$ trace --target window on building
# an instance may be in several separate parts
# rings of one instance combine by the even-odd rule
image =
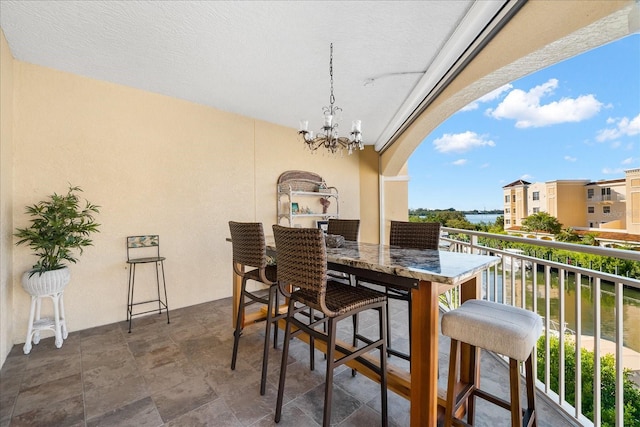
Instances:
[[[540,212],[540,209],[536,207],[533,208],[533,213],[535,214]]]
[[[510,195],[505,195],[505,203],[509,203],[510,201]]]
[[[510,219],[506,219],[505,222],[506,224],[510,224]]]
[[[609,206],[604,206],[603,208],[603,212],[604,214],[608,214],[611,213],[611,207]]]
[[[611,188],[602,188],[601,190],[602,200],[605,201],[612,200],[611,197]]]
[[[595,207],[591,206],[589,206],[588,209],[588,213],[592,214],[595,213]]]
[[[535,201],[539,200],[539,192],[537,191],[532,193],[532,199]]]
[[[505,213],[508,214],[510,213],[510,208],[505,208]]]
[[[592,199],[594,196],[594,190],[592,187],[591,189],[587,189],[587,195],[588,199]]]
[[[515,203],[516,201],[516,195],[513,195],[512,202]]]

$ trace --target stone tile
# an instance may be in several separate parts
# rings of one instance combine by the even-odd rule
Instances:
[[[301,427],[299,426],[311,427],[320,426],[321,424],[316,423],[312,418],[299,408],[292,402],[292,403],[284,405],[283,408],[280,422],[278,423],[278,427]],[[254,427],[263,427],[272,426],[275,424],[274,419],[274,414],[271,414],[264,417],[251,426]]]
[[[149,393],[143,378],[138,373],[137,367],[133,361],[116,367],[109,367],[105,366],[93,369],[86,372],[83,378],[85,397],[85,407],[87,419],[90,419],[104,414],[149,396]]]
[[[155,394],[180,384],[204,378],[204,372],[197,368],[186,359],[177,359],[179,360],[143,372],[143,376],[147,384],[150,393]]]
[[[169,342],[159,346],[155,346],[151,348],[146,352],[137,355],[135,358],[136,363],[141,370],[150,370],[170,363],[177,360],[187,358],[182,352],[179,346],[173,342]]]
[[[139,374],[137,365],[133,359],[120,364],[108,363],[89,370],[85,370],[83,378],[84,388],[85,392],[89,392],[95,389],[110,387],[123,382],[124,380],[136,377],[142,382],[142,378]]]
[[[279,349],[270,348],[266,395],[260,397],[259,386],[264,338],[264,322],[246,326],[241,338],[236,371],[230,369],[233,338],[231,323],[231,299],[227,298],[171,311],[172,322],[167,326],[165,314],[135,318],[132,334],[128,334],[126,321],[71,333],[61,349],[56,349],[53,337],[43,339],[28,356],[23,354],[21,344],[12,348],[0,372],[0,427],[15,425],[72,425],[89,426],[113,425],[186,426],[208,425],[223,426],[273,426],[284,333],[279,333]],[[290,343],[282,420],[278,426],[315,426],[321,424],[325,362],[320,352],[316,351],[316,370],[309,371],[309,349],[306,343],[294,338]],[[334,422],[341,426],[379,425],[380,395],[378,384],[361,375],[351,377],[350,369],[341,366],[334,373]],[[502,360],[483,351],[481,372],[483,387],[508,397],[508,372]],[[388,397],[390,423],[392,427],[409,426],[410,403],[405,399],[390,391]],[[476,424],[480,426],[508,425],[508,412],[479,400]],[[393,345],[406,345],[406,303],[392,304]],[[556,408],[544,399],[538,398],[539,427],[576,425],[559,416]],[[448,337],[439,337],[439,387],[446,387],[449,345]],[[351,338],[351,322],[346,320],[339,323],[339,336],[348,343]],[[360,316],[361,330],[376,332],[377,326],[367,326],[367,321],[376,322],[376,315]],[[392,356],[388,363],[406,369],[409,362]]]
[[[357,409],[347,418],[338,425],[340,427],[351,427],[372,426],[376,426],[381,424],[381,413],[380,413],[365,405]],[[394,423],[390,422],[390,426],[394,426]]]
[[[30,411],[39,410],[35,408],[46,408],[54,406],[58,403],[78,396],[82,397],[82,385],[81,374],[78,373],[64,378],[58,379],[29,388],[21,390],[16,400],[13,415],[14,417]]]
[[[170,421],[188,412],[212,401],[218,398],[216,394],[203,379],[196,379],[186,383],[182,383],[168,389],[166,389],[152,395],[155,404],[163,420],[166,422]]]
[[[260,375],[256,370],[243,360],[238,360],[234,371],[230,369],[230,356],[223,365],[217,364],[206,371],[205,378],[207,382],[218,395],[223,396],[234,392],[239,389],[245,388],[247,385],[256,383],[254,381],[259,381]]]
[[[88,389],[85,385],[85,409],[87,419],[95,418],[150,396],[143,379],[138,376],[131,376],[114,380],[106,381],[106,385],[93,386]]]
[[[25,389],[33,387],[39,384],[45,383],[72,375],[81,373],[82,369],[81,359],[77,357],[62,358],[56,357],[51,363],[44,363],[45,359],[41,359],[38,364],[34,366],[30,363],[27,368],[20,388]]]
[[[92,328],[91,332],[81,335],[81,347],[83,352],[90,351],[95,351],[109,348],[115,346],[122,346],[126,345],[123,333],[120,328],[107,325],[112,327],[106,327]]]
[[[107,427],[120,426],[143,427],[148,427],[161,426],[163,422],[151,398],[147,397],[94,418],[87,421],[87,427]]]
[[[33,405],[31,409],[13,417],[11,420],[11,426],[19,427],[23,426],[27,427],[38,426],[53,426],[60,427],[84,425],[84,411],[82,395],[77,395],[66,399],[42,405]]]
[[[4,395],[0,396],[0,425],[8,425],[12,415],[15,402],[17,398],[17,390],[16,393]]]
[[[222,399],[217,399],[211,402],[193,410],[165,424],[165,427],[182,427],[186,426],[219,427],[240,427],[244,426],[234,415],[232,411],[227,407]]]
[[[86,372],[99,368],[107,368],[114,369],[127,364],[133,365],[135,360],[128,347],[123,344],[115,345],[110,348],[92,348],[87,350],[83,349],[82,352],[82,369]]]
[[[331,418],[331,425],[339,424],[349,417],[359,408],[363,406],[363,402],[351,396],[342,389],[334,384],[333,391]],[[324,393],[325,385],[321,384],[309,392],[295,399],[295,405],[311,416],[317,423],[322,424],[323,419],[324,401]]]
[[[233,412],[236,418],[244,425],[250,425],[268,415],[274,415],[277,396],[277,388],[270,384],[267,384],[265,395],[261,396],[259,390],[260,379],[258,378],[252,382],[231,391],[222,397],[226,404]]]

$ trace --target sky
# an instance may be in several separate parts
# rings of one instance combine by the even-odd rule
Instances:
[[[588,179],[593,181],[625,178],[624,170],[640,168],[640,34],[634,34],[531,74],[495,90],[458,111],[426,137],[409,159],[409,208],[472,210],[503,209],[503,186],[520,179],[533,183],[565,179]]]

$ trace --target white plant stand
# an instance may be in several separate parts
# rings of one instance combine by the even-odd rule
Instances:
[[[32,348],[32,342],[37,345],[40,341],[40,332],[44,330],[50,330],[54,332],[55,336],[55,344],[57,348],[62,348],[63,340],[68,338],[68,333],[66,325],[63,297],[64,289],[69,282],[70,276],[68,268],[50,271],[46,272],[42,275],[35,274],[29,277],[30,272],[25,272],[22,279],[23,288],[31,295],[31,303],[28,330],[23,350],[25,354],[29,354]],[[43,298],[49,298],[52,300],[54,313],[52,317],[41,318],[41,302]]]

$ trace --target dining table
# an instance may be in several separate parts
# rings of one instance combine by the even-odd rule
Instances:
[[[439,250],[410,249],[380,244],[346,241],[339,247],[326,247],[328,269],[356,276],[362,281],[371,280],[380,285],[405,289],[411,292],[411,332],[410,336],[411,358],[409,372],[389,363],[387,376],[389,389],[410,400],[410,425],[415,427],[437,426],[438,407],[445,408],[444,390],[439,393],[438,383],[439,295],[459,286],[459,303],[481,297],[481,273],[501,262],[499,258],[494,256]],[[470,381],[473,367],[470,346],[463,346],[462,350],[459,386]],[[377,361],[372,355],[366,364],[357,360],[349,361],[348,366],[375,380],[379,380],[379,376],[369,366]],[[234,308],[233,323],[236,318],[241,280],[234,274]],[[277,250],[273,238],[267,238],[267,249],[277,260]],[[242,323],[257,321],[261,313],[247,313]],[[321,344],[315,339],[318,350],[325,351]]]

